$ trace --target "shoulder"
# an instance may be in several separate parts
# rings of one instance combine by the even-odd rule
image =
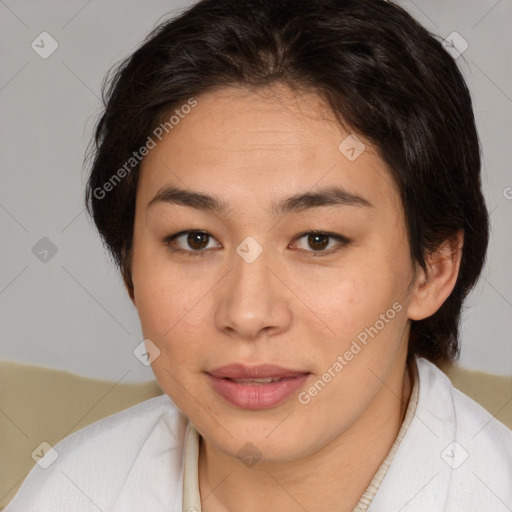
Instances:
[[[422,410],[437,417],[437,433],[443,441],[440,457],[442,466],[449,469],[449,491],[445,510],[453,511],[465,509],[471,510],[482,509],[504,510],[503,505],[512,506],[512,431],[477,402],[453,386],[449,378],[437,367],[424,359],[417,359],[424,400]],[[503,397],[504,405],[508,397]]]
[[[188,420],[174,404],[166,394],[148,400],[89,425],[62,440],[53,447],[30,472],[14,498],[4,510],[8,512],[48,511],[68,511],[111,510],[122,494],[131,475],[135,473],[134,469],[142,459],[155,461],[145,472],[158,471],[162,474],[177,476],[176,468],[180,466]],[[163,452],[167,456],[159,457]]]
[[[455,388],[447,375],[435,365],[423,358],[418,358],[417,363],[420,376],[420,386],[427,388],[424,396],[429,398],[429,403],[440,400],[443,395],[446,400],[445,409],[453,411],[454,419],[456,423],[458,435],[462,438],[470,437],[475,438],[484,432],[482,439],[486,438],[496,444],[503,442],[507,445],[512,442],[512,430],[498,420],[480,404],[461,391]],[[504,396],[504,405],[507,398]]]

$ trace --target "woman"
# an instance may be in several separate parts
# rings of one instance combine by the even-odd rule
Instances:
[[[512,432],[452,385],[440,369],[458,357],[458,326],[462,302],[482,271],[488,240],[488,217],[480,186],[480,155],[470,96],[457,66],[441,44],[397,5],[381,0],[214,0],[203,0],[176,18],[160,25],[110,79],[104,111],[97,127],[86,202],[103,239],[121,270],[126,287],[140,318],[148,360],[165,394],[82,429],[54,447],[60,457],[48,468],[35,467],[6,511],[232,511],[469,511],[510,510],[512,506]]]

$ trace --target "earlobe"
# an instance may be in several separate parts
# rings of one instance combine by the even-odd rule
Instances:
[[[463,242],[463,231],[459,230],[456,234],[444,241],[438,249],[427,257],[427,273],[420,266],[418,269],[408,309],[408,318],[412,320],[421,320],[430,317],[438,310],[450,295],[456,283],[459,271],[462,254]]]

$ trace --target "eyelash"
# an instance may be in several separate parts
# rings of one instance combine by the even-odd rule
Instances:
[[[337,234],[321,231],[307,231],[297,236],[294,240],[303,238],[304,236],[311,235],[321,235],[335,240],[339,243],[339,247],[325,251],[311,251],[300,249],[300,250],[310,254],[311,257],[321,257],[330,255],[349,245],[352,241],[346,237]],[[163,239],[163,244],[169,248],[174,253],[179,253],[191,257],[208,257],[211,252],[205,249],[199,250],[187,250],[171,247],[170,244],[178,237],[192,233],[198,233],[206,235],[210,238],[214,238],[211,234],[206,231],[198,230],[184,230],[169,236],[168,236]]]

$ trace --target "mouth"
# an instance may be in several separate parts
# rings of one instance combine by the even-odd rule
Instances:
[[[243,379],[239,379],[225,378],[228,380],[238,383],[243,383],[248,385],[267,384],[273,382],[278,382],[287,379],[294,378],[292,377],[274,378],[270,377],[268,378],[263,378]]]
[[[208,371],[207,373],[215,377],[241,381],[244,380],[252,380],[271,379],[275,380],[298,376],[311,372],[304,370],[295,370],[272,364],[245,365],[240,363],[233,363]]]
[[[249,366],[238,364],[231,364],[206,372],[213,389],[226,401],[237,408],[246,409],[266,409],[278,406],[290,397],[305,384],[312,372],[307,371],[288,369],[274,365],[267,365]]]

